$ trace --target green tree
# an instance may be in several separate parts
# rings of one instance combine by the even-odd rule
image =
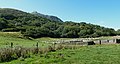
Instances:
[[[7,28],[7,21],[4,19],[0,18],[0,30],[4,28]]]

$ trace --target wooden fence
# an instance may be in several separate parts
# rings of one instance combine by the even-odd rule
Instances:
[[[120,43],[120,39],[113,39],[103,40],[99,40],[98,38],[98,40],[84,39],[73,39],[69,40],[62,40],[56,43],[64,44],[75,45],[89,45],[102,44],[115,44]]]

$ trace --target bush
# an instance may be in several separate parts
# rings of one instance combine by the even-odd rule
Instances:
[[[4,48],[0,50],[0,62],[3,62],[12,60],[20,58],[20,57],[25,58],[30,57],[29,50],[29,49],[21,47],[16,47],[14,48]]]
[[[75,49],[78,47],[74,46],[69,46],[65,45],[67,46],[59,45],[57,47],[51,46],[49,46],[45,48],[33,48],[35,47],[31,48],[27,48],[19,46],[12,48],[4,48],[0,49],[0,62],[5,62],[10,61],[15,59],[19,59],[20,61],[24,61],[24,59],[30,57],[30,54],[47,54],[49,52],[53,52],[57,50],[66,49]]]

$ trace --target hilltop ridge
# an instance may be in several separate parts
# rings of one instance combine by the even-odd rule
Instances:
[[[50,19],[52,21],[56,21],[63,22],[61,19],[56,16],[47,15],[39,13],[36,11],[32,12],[31,14],[38,16],[40,16],[44,18]]]

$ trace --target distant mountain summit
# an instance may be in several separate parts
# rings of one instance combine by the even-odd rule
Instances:
[[[46,18],[52,21],[56,21],[63,22],[61,19],[55,16],[46,15],[39,13],[36,11],[32,12],[31,14],[37,15],[35,16],[40,16],[44,18]]]
[[[19,17],[27,17],[31,16],[36,17],[34,16],[40,17],[53,21],[63,22],[61,19],[55,16],[46,15],[39,13],[35,11],[31,13],[25,12],[20,10],[8,8],[0,8],[0,17],[3,18],[3,17],[8,20],[12,20]]]

